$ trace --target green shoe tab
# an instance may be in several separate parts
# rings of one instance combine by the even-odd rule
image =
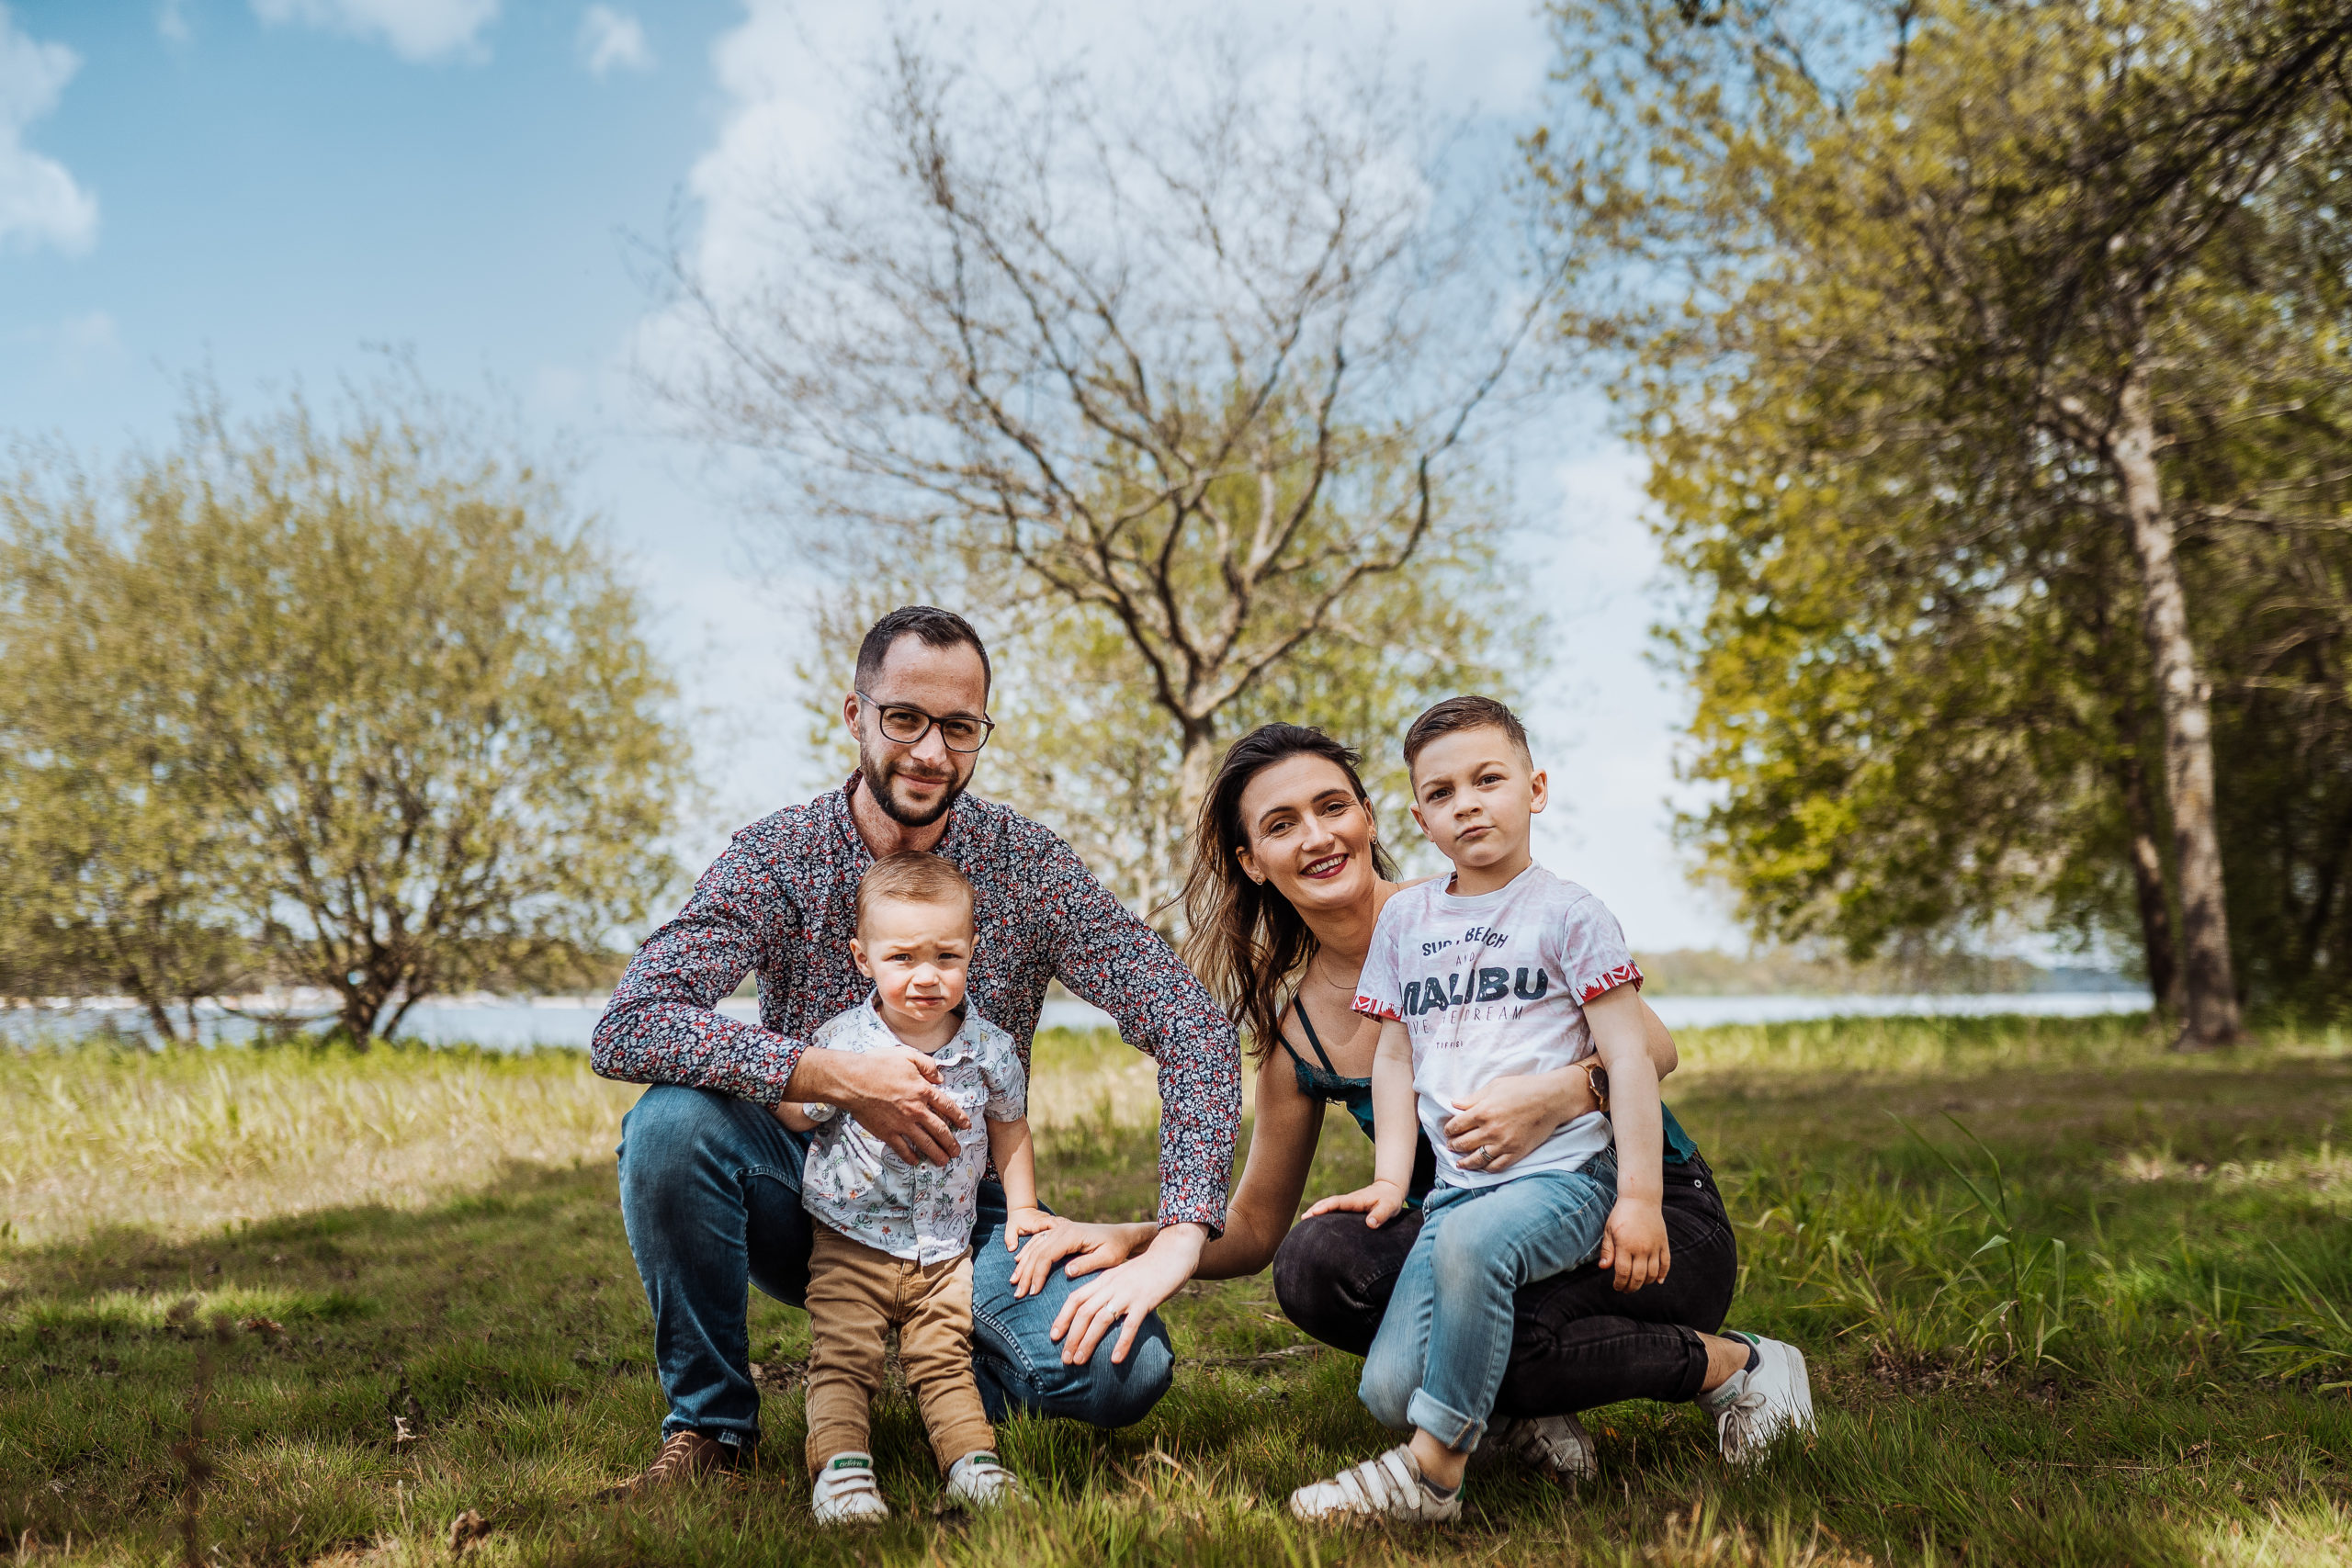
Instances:
[[[851,1453],[840,1455],[830,1461],[825,1468],[829,1471],[850,1469],[871,1470],[872,1464],[870,1457],[861,1454]]]

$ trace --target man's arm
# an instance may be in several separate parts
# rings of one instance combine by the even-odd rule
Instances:
[[[797,926],[797,910],[740,834],[697,881],[693,895],[679,914],[650,935],[634,957],[592,1036],[592,1063],[598,1075],[625,1081],[708,1089],[771,1106],[781,1100],[807,1043],[718,1012],[716,1004],[730,994],[763,956],[763,945]]]
[[[1054,973],[1075,995],[1112,1014],[1125,1040],[1154,1057],[1161,1103],[1159,1219],[1160,1226],[1200,1225],[1202,1243],[1223,1229],[1240,1103],[1239,1062],[1235,1028],[1170,946],[1094,880],[1069,845],[1052,837],[1048,872],[1060,909]]]
[[[910,1051],[848,1053],[811,1048],[807,1042],[718,1012],[717,1007],[764,957],[770,981],[790,983],[789,948],[769,949],[797,940],[797,911],[741,833],[702,876],[684,910],[651,935],[635,956],[592,1037],[592,1063],[597,1074],[618,1080],[706,1089],[771,1106],[784,1100],[827,1102],[844,1110],[901,1156],[945,1164],[957,1147],[951,1129],[969,1122],[937,1085],[940,1070],[927,1056]]]

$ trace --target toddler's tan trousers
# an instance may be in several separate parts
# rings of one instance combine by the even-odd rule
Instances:
[[[805,1303],[811,1318],[813,1345],[807,1382],[808,1460],[812,1473],[843,1451],[869,1451],[870,1401],[883,1382],[887,1332],[899,1329],[900,1367],[919,1406],[942,1472],[969,1452],[993,1449],[994,1439],[974,1378],[971,1351],[972,1276],[969,1254],[927,1266],[901,1259],[812,1221],[814,1236]]]

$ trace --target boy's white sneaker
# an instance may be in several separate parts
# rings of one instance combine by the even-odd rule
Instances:
[[[1558,1483],[1571,1484],[1598,1476],[1597,1451],[1588,1432],[1572,1414],[1541,1417],[1494,1422],[1476,1453],[1512,1457]]]
[[[877,1487],[869,1454],[853,1451],[834,1455],[819,1473],[810,1502],[817,1523],[830,1527],[881,1522],[888,1518],[890,1513]]]
[[[1744,1466],[1758,1462],[1777,1439],[1792,1431],[1811,1430],[1815,1424],[1808,1373],[1803,1354],[1792,1345],[1751,1334],[1725,1331],[1724,1337],[1739,1339],[1754,1347],[1753,1364],[1697,1398],[1702,1409],[1716,1419],[1722,1455],[1728,1463]]]
[[[1442,1523],[1455,1520],[1463,1508],[1460,1487],[1442,1496],[1430,1489],[1408,1447],[1402,1446],[1344,1471],[1330,1480],[1315,1483],[1295,1491],[1288,1501],[1292,1516],[1305,1522],[1385,1521]]]
[[[987,1509],[1004,1505],[1031,1501],[1031,1495],[1020,1479],[1000,1463],[997,1454],[987,1450],[978,1450],[958,1460],[950,1469],[944,1492],[948,1501],[973,1509]]]

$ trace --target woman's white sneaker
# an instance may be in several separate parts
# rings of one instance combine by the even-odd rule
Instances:
[[[978,1450],[956,1461],[950,1469],[944,1494],[949,1501],[969,1508],[983,1509],[1031,1500],[1030,1494],[1018,1477],[1002,1466],[995,1453]]]
[[[1566,1485],[1598,1476],[1597,1451],[1588,1432],[1572,1414],[1536,1418],[1521,1418],[1494,1423],[1476,1453],[1495,1452],[1518,1459],[1531,1468]]]
[[[1342,1472],[1330,1480],[1312,1483],[1293,1493],[1288,1506],[1294,1517],[1305,1522],[1354,1522],[1385,1521],[1442,1523],[1458,1518],[1462,1506],[1460,1488],[1440,1495],[1423,1478],[1408,1447],[1401,1446]]]
[[[1803,1354],[1792,1345],[1750,1334],[1724,1331],[1724,1337],[1740,1339],[1754,1347],[1753,1364],[1697,1398],[1702,1409],[1715,1418],[1723,1459],[1736,1466],[1757,1463],[1778,1438],[1792,1431],[1811,1431],[1815,1424],[1808,1373]]]
[[[811,1497],[812,1511],[819,1524],[831,1527],[879,1522],[888,1519],[890,1512],[880,1494],[873,1472],[870,1455],[860,1452],[836,1454],[819,1473]]]

